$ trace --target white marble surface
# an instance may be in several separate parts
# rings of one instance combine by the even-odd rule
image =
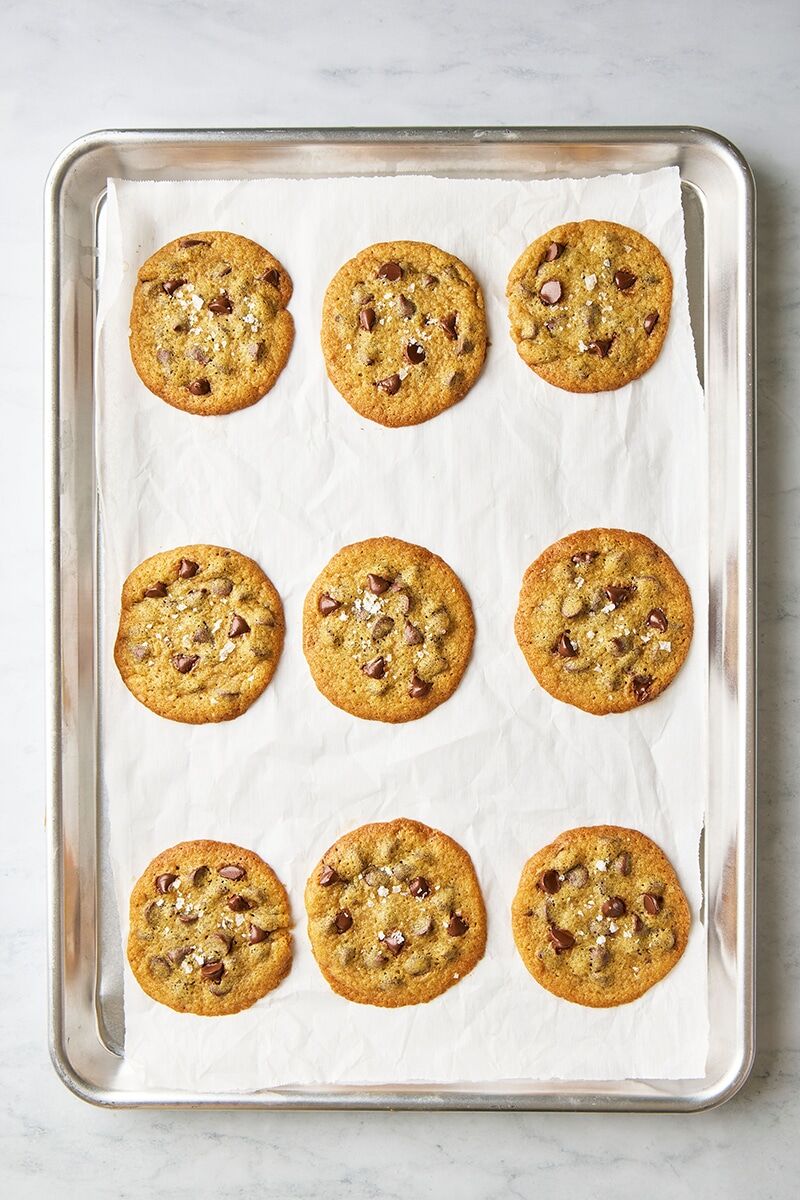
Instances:
[[[575,0],[567,5],[521,0],[411,3],[239,0],[39,1],[4,0],[0,8],[0,214],[0,356],[3,416],[0,450],[3,660],[0,733],[5,829],[0,844],[0,879],[6,923],[0,963],[0,1192],[18,1197],[136,1197],[167,1189],[172,1197],[252,1188],[273,1197],[455,1195],[465,1198],[533,1196],[543,1187],[569,1194],[640,1195],[643,1184],[658,1197],[787,1196],[797,1186],[800,1050],[797,873],[800,843],[798,714],[800,710],[800,429],[796,383],[800,366],[800,254],[797,243],[800,177],[796,146],[800,20],[796,0],[724,5],[713,0],[679,0],[654,6],[638,0]],[[582,1117],[551,1115],[356,1115],[111,1112],[92,1110],[70,1096],[52,1073],[45,1048],[41,636],[41,187],[49,163],[64,144],[88,129],[107,126],[462,123],[623,123],[632,121],[710,125],[732,138],[750,159],[759,186],[761,678],[759,1052],[753,1080],[727,1107],[698,1117]]]

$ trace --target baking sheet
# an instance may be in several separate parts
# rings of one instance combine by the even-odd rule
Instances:
[[[107,256],[99,300],[98,455],[104,560],[103,623],[113,635],[122,579],[146,555],[187,541],[232,545],[259,560],[283,595],[289,632],[276,680],[246,715],[228,724],[194,728],[163,721],[133,701],[116,674],[107,635],[102,683],[103,780],[111,821],[111,853],[124,926],[129,888],[154,852],[187,837],[216,836],[250,846],[270,861],[289,888],[297,927],[295,967],[280,989],[245,1013],[211,1022],[153,1005],[126,974],[126,1056],[148,1086],[254,1089],[291,1083],[503,1080],[518,1078],[691,1078],[703,1075],[708,1033],[703,929],[696,920],[687,953],[667,979],[636,1004],[608,1012],[582,1009],[554,999],[530,979],[513,947],[507,911],[525,858],[564,828],[593,821],[632,824],[654,837],[674,861],[696,915],[701,901],[697,843],[705,804],[706,708],[706,468],[705,419],[689,331],[678,171],[667,169],[646,175],[549,182],[399,178],[155,184],[111,182],[107,208]],[[386,1011],[355,1006],[329,992],[313,961],[304,931],[302,892],[306,875],[324,849],[346,828],[403,813],[441,827],[465,845],[475,860],[490,912],[486,959],[457,987],[425,1007]],[[673,555],[692,587],[698,635],[686,665],[664,697],[634,714],[598,719],[556,703],[538,688],[515,645],[512,623],[522,571],[543,547],[569,531],[598,523],[645,531]],[[387,532],[431,547],[455,567],[473,597],[478,629],[473,662],[453,699],[423,720],[399,728],[359,722],[329,705],[314,689],[300,649],[300,613],[306,588],[330,555],[347,541]],[[492,343],[483,377],[462,403],[434,421],[413,429],[387,430],[359,419],[327,382],[317,340],[324,287],[341,262],[372,241],[406,237],[434,241],[464,258],[483,284]],[[290,361],[273,393],[244,413],[204,421],[173,410],[142,388],[129,361],[127,342],[130,295],[137,265],[167,239],[198,228],[239,230],[270,247],[292,273],[297,338]],[[547,387],[523,366],[508,336],[503,293],[507,271],[526,242],[555,223],[592,215],[632,224],[660,244],[676,275],[672,327],[660,360],[643,379],[615,394],[577,398]]]

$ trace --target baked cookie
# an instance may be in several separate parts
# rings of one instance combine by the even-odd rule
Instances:
[[[587,220],[558,226],[531,243],[517,260],[509,276],[507,288],[511,334],[524,361],[545,381],[567,391],[591,393],[617,389],[642,375],[658,359],[671,317],[672,271],[656,246],[637,231],[608,221]]]
[[[245,1009],[276,987],[289,972],[293,950],[287,892],[272,870],[256,853],[232,844],[208,840],[186,841],[156,856],[136,884],[131,895],[128,947],[128,960],[139,985],[153,999],[178,1011],[207,1016],[225,1015]]]
[[[428,1002],[463,978],[483,956],[486,940],[486,914],[482,896],[470,855],[450,837],[419,822],[403,818],[384,823],[369,824],[344,835],[326,852],[308,880],[305,895],[309,935],[314,955],[324,976],[335,992],[355,1002],[385,1007],[395,1007]]]
[[[283,644],[285,628],[281,597],[255,561],[233,550],[207,545],[188,545],[154,555],[135,568],[123,586],[119,629],[114,650],[115,662],[126,685],[139,701],[161,716],[191,724],[224,721],[241,715],[264,690],[275,672]]]
[[[471,271],[457,258],[428,243],[401,241],[371,245],[341,267],[328,286],[323,304],[322,345],[330,381],[360,415],[386,426],[416,425],[440,413],[461,399],[478,379],[486,353],[487,337],[482,291]]]
[[[292,281],[282,264],[260,245],[242,236],[224,232],[200,232],[180,237],[158,250],[139,268],[130,321],[130,346],[134,367],[147,388],[176,408],[200,415],[220,415],[253,405],[273,387],[288,358],[294,335],[293,319],[285,309],[292,293]]]
[[[568,830],[526,862],[512,906],[513,932],[517,948],[528,970],[545,989],[562,998],[590,1007],[611,1007],[635,1000],[666,975],[679,960],[686,947],[691,920],[688,904],[671,864],[657,845],[642,833],[622,827],[601,825]]]
[[[646,536],[617,529],[595,529],[576,532],[548,547],[528,568],[523,580],[515,623],[516,637],[530,668],[542,687],[556,698],[596,715],[627,711],[654,699],[670,684],[686,658],[693,631],[693,610],[688,586],[668,555]]]
[[[390,537],[378,537],[350,545],[336,553],[310,588],[304,605],[303,630],[304,652],[317,688],[335,705],[358,718],[402,723],[425,715],[452,695],[467,667],[474,638],[474,621],[470,600],[459,578],[440,557],[421,547]]]

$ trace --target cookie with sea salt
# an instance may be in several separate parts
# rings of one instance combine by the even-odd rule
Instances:
[[[397,241],[371,245],[342,266],[329,285],[324,298],[321,341],[330,380],[350,405],[362,416],[386,426],[407,426],[427,421],[462,399],[478,378],[484,362],[488,337],[481,288],[469,268],[453,255],[425,242]]]
[[[528,568],[523,579],[515,623],[516,638],[532,672],[544,689],[558,699],[597,715],[624,712],[654,699],[672,682],[687,656],[693,632],[693,610],[688,586],[669,556],[646,536],[617,529],[593,529],[576,532],[549,546]]]
[[[568,830],[531,857],[524,867],[512,907],[512,925],[517,948],[529,972],[545,989],[566,1000],[592,1007],[610,1007],[634,1001],[665,976],[679,960],[686,947],[691,920],[689,907],[672,865],[658,846],[641,832],[621,827],[603,825]]]
[[[334,992],[361,1004],[396,1007],[427,1002],[458,983],[482,958],[486,942],[486,913],[478,880],[469,853],[447,835],[414,820],[402,819],[366,825],[342,836],[325,854],[308,879],[305,895],[309,937],[317,963]]]
[[[531,243],[520,256],[509,274],[507,289],[511,335],[523,360],[544,380],[566,391],[592,393],[617,389],[642,375],[657,359],[668,330],[672,294],[672,275],[666,260],[654,244],[632,228],[606,221],[588,220],[557,226]]]
[[[276,589],[255,561],[233,550],[209,545],[188,545],[157,554],[135,567],[123,585],[119,628],[114,651],[115,662],[127,687],[142,704],[168,719],[195,724],[227,720],[241,715],[266,688],[276,669],[283,643],[285,626],[281,601]]]
[[[228,1015],[248,1007],[274,989],[290,971],[292,952],[291,920],[287,892],[269,865],[252,851],[232,844],[208,840],[182,842],[155,857],[136,884],[130,898],[128,960],[139,985],[153,999],[177,1011],[206,1016]]]
[[[292,293],[292,281],[282,264],[262,246],[238,234],[214,231],[185,235],[160,248],[139,268],[130,321],[130,347],[134,366],[145,386],[174,407],[199,415],[220,415],[250,406],[271,390],[287,361],[294,337],[293,320],[286,308]]]
[[[335,705],[356,717],[387,722],[404,722],[422,717],[451,696],[464,674],[471,652],[475,630],[471,603],[463,585],[450,566],[430,550],[390,537],[378,537],[350,545],[336,553],[309,589],[304,606],[303,629],[304,652],[317,688]]]

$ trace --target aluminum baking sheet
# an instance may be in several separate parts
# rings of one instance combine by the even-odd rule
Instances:
[[[752,568],[750,534],[752,519],[752,321],[752,189],[747,170],[731,147],[713,135],[689,131],[606,131],[470,130],[414,131],[107,134],[87,139],[67,151],[51,175],[53,386],[54,524],[52,576],[53,670],[51,835],[53,852],[52,1033],[54,1060],[63,1077],[84,1097],[106,1103],[235,1103],[274,1107],[307,1106],[698,1108],[725,1098],[746,1075],[752,1053]],[[93,302],[97,271],[97,216],[107,177],[188,179],[405,173],[529,179],[637,171],[676,163],[683,181],[693,319],[708,403],[711,554],[709,562],[710,776],[704,860],[708,914],[709,1005],[713,1018],[708,1070],[705,1080],[593,1083],[527,1082],[470,1088],[456,1086],[290,1088],[244,1095],[143,1092],[127,1087],[121,1023],[120,946],[104,849],[103,811],[97,800],[96,648],[95,477],[91,451]]]

